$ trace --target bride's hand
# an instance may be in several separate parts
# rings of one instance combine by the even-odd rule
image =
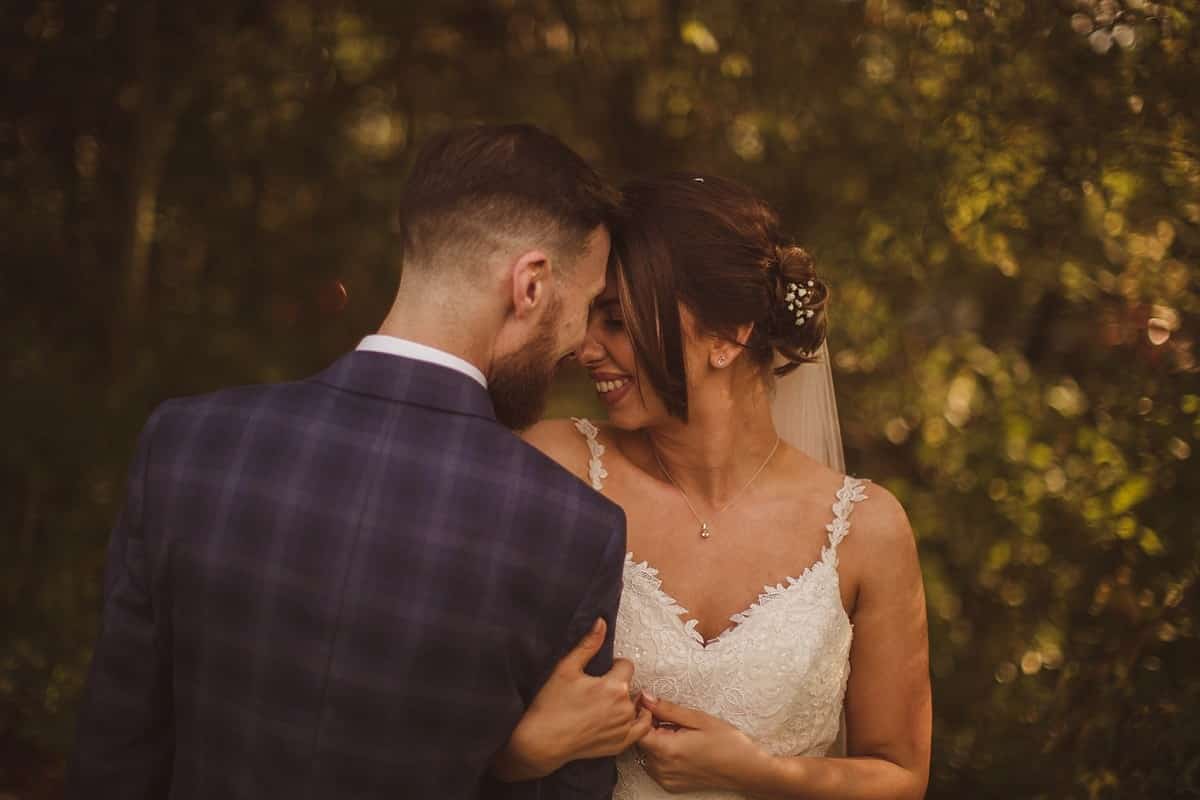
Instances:
[[[655,727],[641,739],[637,746],[642,755],[640,759],[649,775],[664,789],[673,793],[712,789],[739,790],[746,782],[746,777],[752,770],[770,760],[770,756],[746,735],[729,723],[698,710],[685,707],[643,694],[643,705],[652,711],[657,723],[669,723],[669,727]]]
[[[624,659],[615,659],[613,668],[604,676],[594,677],[585,673],[585,668],[602,646],[605,638],[606,624],[601,618],[590,633],[560,661],[519,722],[506,746],[493,761],[492,774],[503,781],[529,780],[550,774],[569,761],[617,755],[640,740],[651,727],[652,718],[650,710],[640,708],[630,694],[630,683],[634,670],[632,663]]]

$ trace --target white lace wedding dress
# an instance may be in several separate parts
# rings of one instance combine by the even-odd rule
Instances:
[[[852,626],[841,600],[837,567],[837,546],[850,530],[850,516],[855,503],[865,499],[865,481],[847,475],[833,502],[828,541],[816,563],[784,584],[766,586],[755,604],[730,618],[733,625],[708,643],[695,629],[697,620],[682,620],[687,611],[662,590],[656,568],[627,554],[624,569],[624,588],[615,631],[615,655],[635,663],[634,688],[708,713],[734,725],[775,755],[818,756],[829,754],[838,736],[848,676]],[[617,758],[618,778],[613,800],[670,797],[637,763],[633,749]],[[593,488],[601,492],[607,475],[602,462],[605,447],[597,440],[598,430],[589,421],[578,419],[575,427],[585,436],[590,451],[589,478]],[[688,794],[694,798],[733,798],[739,795],[721,792]]]

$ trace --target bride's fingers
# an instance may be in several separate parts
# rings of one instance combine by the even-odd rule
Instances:
[[[661,730],[656,728],[652,725],[649,729],[637,743],[637,747],[646,757],[651,758],[660,757],[667,742],[667,739],[671,736],[671,732]]]
[[[688,728],[697,729],[703,728],[707,717],[703,712],[682,706],[657,697],[654,702],[650,702],[644,698],[645,707],[649,708],[657,719]]]
[[[653,716],[648,709],[642,708],[639,712],[637,717],[626,736],[624,741],[620,749],[622,751],[643,739],[653,728]]]

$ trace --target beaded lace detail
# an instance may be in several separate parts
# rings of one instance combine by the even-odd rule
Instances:
[[[756,602],[730,618],[731,626],[709,642],[696,630],[697,619],[684,620],[688,611],[663,590],[657,569],[627,552],[624,568],[624,591],[617,618],[615,656],[631,659],[636,667],[631,687],[704,711],[735,725],[774,755],[825,756],[837,737],[850,666],[849,656],[853,627],[843,605],[839,588],[837,547],[849,532],[852,507],[865,498],[866,480],[846,476],[832,506],[833,520],[825,526],[829,537],[817,561],[797,576],[763,589]],[[632,749],[617,758],[618,781],[613,797],[617,800],[670,797],[636,762]],[[587,420],[576,420],[576,427],[588,440],[591,456],[589,471],[594,489],[603,490],[602,445],[595,441],[599,431]],[[699,798],[735,798],[736,793],[706,792],[688,796]]]
[[[588,472],[592,488],[601,492],[603,488],[603,480],[609,476],[602,463],[602,457],[605,452],[605,448],[597,439],[599,431],[593,423],[586,419],[572,418],[576,429],[585,436],[590,454]]]

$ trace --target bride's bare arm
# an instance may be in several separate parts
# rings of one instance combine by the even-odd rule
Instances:
[[[854,534],[843,543],[840,552],[843,567],[854,561],[861,578],[853,615],[854,631],[850,677],[845,704],[848,734],[847,757],[772,757],[726,722],[661,701],[651,707],[657,717],[685,726],[681,731],[652,730],[639,745],[647,757],[647,770],[666,788],[677,792],[705,788],[724,788],[766,798],[805,798],[809,800],[891,800],[923,797],[928,783],[932,709],[928,662],[928,644],[924,594],[914,539],[905,512],[892,495],[876,485],[856,512]],[[852,541],[856,552],[852,556],[848,548]]]
[[[785,759],[778,764],[779,788],[802,787],[805,798],[922,798],[928,781],[932,719],[926,604],[915,542],[906,514],[896,498],[875,484],[869,501],[857,508],[856,532],[843,543],[843,563],[851,557],[858,565],[860,587],[853,617],[854,629],[850,676],[846,700],[848,759]],[[796,792],[783,791],[775,794],[794,797]]]

